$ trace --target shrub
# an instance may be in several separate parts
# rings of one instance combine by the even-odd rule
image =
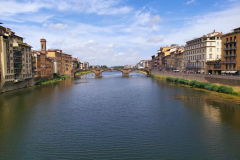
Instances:
[[[190,82],[189,85],[192,86],[196,85],[197,81],[194,80]]]
[[[229,87],[223,86],[219,86],[218,88],[218,92],[222,93],[226,93],[231,94],[233,93],[233,89]]]
[[[37,84],[35,85],[41,85],[43,83],[40,81],[35,83]]]
[[[218,92],[223,93],[231,94],[236,95],[240,95],[238,92],[234,92],[232,88],[230,87],[223,86],[219,86],[209,83],[199,82],[195,80],[191,81],[189,81],[185,79],[174,78],[170,77],[166,77],[166,81],[169,82],[174,82],[183,84],[192,86],[196,88],[206,89],[206,90]],[[154,75],[153,76],[154,78]]]
[[[174,82],[179,82],[180,79],[178,78],[174,78]]]
[[[216,91],[217,93],[218,89],[218,86],[216,85],[212,85],[211,83],[210,90],[212,91]]]

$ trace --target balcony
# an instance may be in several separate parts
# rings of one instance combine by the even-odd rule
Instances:
[[[235,54],[226,54],[224,55],[225,59],[227,57],[235,57],[237,55]]]
[[[206,64],[220,64],[220,61],[207,61]]]
[[[225,50],[223,51],[235,50],[238,48],[236,47],[228,47],[223,49]]]
[[[15,69],[14,74],[21,74],[21,70],[16,70]]]
[[[22,54],[20,53],[14,53],[13,56],[16,57],[22,57]]]
[[[188,66],[185,68],[190,69],[201,69],[203,67],[199,66]]]
[[[21,51],[21,48],[17,46],[13,46],[13,50],[16,51]]]
[[[22,69],[22,65],[18,64],[14,64],[14,69]]]
[[[220,61],[220,64],[231,64],[229,63],[235,64],[237,62],[235,60],[229,61],[231,60],[227,61]]]
[[[215,66],[212,68],[217,69],[221,69],[221,66]]]
[[[14,63],[22,63],[22,59],[14,59]]]
[[[237,42],[236,39],[233,41],[228,41],[224,42],[224,45],[235,43]]]

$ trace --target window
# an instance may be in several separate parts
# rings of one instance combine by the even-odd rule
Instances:
[[[209,52],[212,52],[212,48],[209,48]]]
[[[219,59],[219,55],[217,55],[217,59]]]
[[[219,48],[217,48],[217,52],[219,52]]]
[[[212,46],[212,42],[210,42],[210,46]]]
[[[217,42],[217,46],[219,46],[219,42]]]
[[[212,59],[212,54],[209,54],[209,58]]]

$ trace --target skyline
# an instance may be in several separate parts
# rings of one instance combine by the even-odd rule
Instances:
[[[53,0],[49,1],[37,1],[0,1],[1,6],[6,6],[0,11],[1,17],[0,21],[4,27],[11,28],[16,34],[25,38],[24,41],[31,45],[33,50],[40,50],[40,39],[44,37],[47,41],[47,49],[61,49],[66,53],[78,58],[82,61],[87,61],[92,65],[105,65],[112,66],[116,65],[135,64],[141,60],[146,59],[150,59],[157,51],[160,47],[173,44],[184,45],[186,41],[210,33],[214,30],[218,32],[228,33],[234,28],[240,27],[240,23],[238,20],[240,13],[240,0],[217,1],[195,0],[183,0],[167,2],[163,1],[147,1],[139,0],[137,4],[130,0],[100,0],[96,1],[92,0],[83,0],[80,2],[73,0],[66,2],[62,0],[58,1]]]

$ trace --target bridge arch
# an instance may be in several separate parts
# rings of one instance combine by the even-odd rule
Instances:
[[[148,76],[150,73],[151,75],[151,71],[148,69],[141,68],[143,69],[134,68],[136,69],[132,69],[129,73],[133,71],[139,70],[142,71],[140,70],[145,71],[146,71]]]
[[[95,73],[95,77],[101,77],[102,72],[107,71],[112,69],[106,68],[107,69],[103,68],[105,69],[84,69],[86,70],[80,69],[74,70],[72,74],[73,74],[74,78],[76,75],[76,73],[81,72],[87,71],[91,71],[91,72]]]
[[[76,77],[74,76],[77,76],[75,74],[79,72],[90,71],[94,73],[95,73],[95,77],[100,77],[102,76],[102,72],[106,71],[115,70],[122,72],[123,77],[128,77],[130,72],[134,71],[135,70],[143,70],[147,72],[147,75],[151,74],[151,69],[145,68],[137,69],[139,68],[111,68],[113,69],[107,68],[102,68],[98,69],[84,69],[86,70],[81,69],[73,70],[72,72],[72,76]]]

